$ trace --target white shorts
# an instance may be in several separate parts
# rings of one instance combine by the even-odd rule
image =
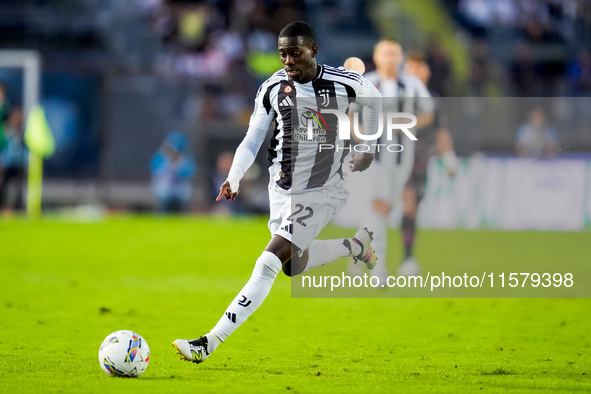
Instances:
[[[354,228],[369,225],[367,221],[373,210],[373,200],[380,200],[388,202],[392,208],[392,212],[397,212],[401,205],[403,192],[406,184],[411,175],[414,158],[414,146],[406,147],[399,164],[396,154],[387,152],[380,155],[380,160],[375,160],[366,171],[349,173],[346,179],[347,187],[350,192],[350,197],[345,207],[335,216],[335,224],[344,227]],[[346,162],[351,158],[347,157]]]
[[[268,224],[269,229],[272,235],[278,235],[286,239],[303,251],[307,249],[326,225],[331,221],[334,216],[346,203],[349,194],[344,182],[340,182],[336,185],[318,188],[295,193],[288,191],[279,191],[271,184],[269,188],[270,210],[270,218]]]
[[[373,186],[371,192],[373,200],[381,200],[387,202],[393,207],[400,203],[405,186],[411,174],[414,161],[414,141],[403,142],[404,147],[404,151],[400,153],[381,152],[379,160],[374,161],[368,170],[368,177],[369,175]]]

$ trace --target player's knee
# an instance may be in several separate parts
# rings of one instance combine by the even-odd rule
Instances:
[[[301,274],[305,270],[307,262],[307,257],[305,260],[299,256],[295,256],[283,264],[283,271],[286,276],[292,277]]]
[[[403,193],[403,215],[408,216],[415,216],[417,211],[417,202],[415,198],[415,190],[411,187],[406,187]]]
[[[391,205],[387,202],[382,200],[377,199],[372,201],[373,208],[374,212],[376,212],[380,213],[384,215],[388,215],[391,209]]]
[[[291,259],[284,263],[282,269],[285,275],[289,277],[292,277],[291,264]]]
[[[283,266],[283,271],[288,277],[292,277],[297,275],[301,273],[303,271],[299,269],[299,266],[295,263],[293,258],[284,263]]]
[[[289,260],[292,254],[292,247],[291,243],[284,238],[275,234],[267,246],[265,250],[267,252],[273,253],[275,255],[283,262],[285,262]]]
[[[255,265],[255,271],[260,275],[272,277],[276,277],[279,273],[282,265],[279,257],[272,253],[265,250],[258,259]]]
[[[403,216],[412,217],[412,218],[416,217],[417,212],[417,208],[416,204],[403,204]]]

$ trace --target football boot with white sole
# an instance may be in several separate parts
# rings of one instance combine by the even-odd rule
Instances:
[[[207,337],[203,336],[198,339],[192,340],[176,339],[172,344],[175,348],[181,359],[186,361],[190,361],[197,364],[202,362],[206,360],[209,355],[208,348],[208,342]]]
[[[370,246],[373,239],[373,232],[370,232],[366,226],[365,228],[358,230],[354,236],[350,240],[361,247],[361,253],[357,255],[352,256],[355,262],[363,262],[370,271],[376,266],[377,262],[377,258],[374,249]]]

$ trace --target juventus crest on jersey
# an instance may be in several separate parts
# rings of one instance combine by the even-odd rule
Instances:
[[[262,84],[257,94],[254,111],[250,121],[251,126],[267,129],[274,120],[273,134],[268,151],[268,160],[271,182],[281,189],[293,192],[333,184],[343,179],[342,164],[348,152],[348,140],[338,140],[338,122],[335,115],[320,113],[324,108],[347,112],[351,102],[370,107],[380,95],[372,84],[356,72],[320,64],[318,75],[313,81],[303,84],[290,80],[284,70],[277,71],[274,75]],[[319,149],[319,144],[331,144],[335,149]]]

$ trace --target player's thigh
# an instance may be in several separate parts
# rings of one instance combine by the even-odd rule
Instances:
[[[310,245],[324,228],[333,218],[338,210],[339,210],[346,204],[348,193],[344,185],[338,185],[300,193],[292,195],[291,208],[291,212],[290,216],[284,219],[278,231],[280,232],[285,231],[286,227],[290,231],[291,241],[297,248],[303,251],[308,249]]]
[[[376,179],[374,183],[374,190],[373,194],[374,206],[375,211],[375,201],[381,201],[384,205],[388,205],[391,209],[402,202],[402,195],[407,181],[410,174],[408,170],[400,166],[395,165],[382,172],[380,179]]]
[[[291,211],[291,200],[289,192],[281,192],[277,191],[270,187],[269,190],[270,214],[269,216],[268,227],[272,235],[276,234],[277,230],[279,229],[282,222],[285,217],[290,215]]]
[[[373,201],[377,200],[387,202],[389,202],[395,189],[395,182],[394,175],[391,171],[393,167],[393,163],[387,159],[374,163],[367,172],[367,175],[371,178],[370,183],[371,187],[368,193],[368,197]]]

